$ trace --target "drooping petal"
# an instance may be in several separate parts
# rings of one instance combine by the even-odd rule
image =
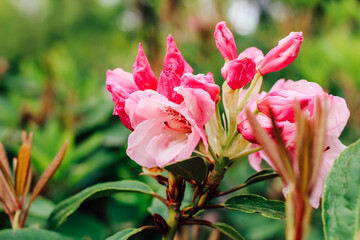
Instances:
[[[138,54],[135,62],[133,66],[133,77],[136,84],[140,90],[150,89],[155,90],[157,89],[157,80],[155,75],[150,66],[150,64],[146,56],[142,47],[141,42],[139,45]]]
[[[231,60],[236,59],[237,55],[237,52],[235,43],[233,35],[230,30],[226,27],[226,23],[223,21],[221,22],[220,22],[216,25],[214,34],[216,46],[225,60]]]
[[[129,119],[127,114],[126,114],[124,109],[125,101],[130,95],[132,93],[139,90],[135,83],[133,79],[133,75],[119,68],[112,70],[108,70],[106,74],[106,87],[108,91],[112,94],[113,102],[115,103],[113,115],[118,115],[121,121],[127,129],[133,130]]]
[[[161,94],[165,96],[171,101],[175,103],[180,103],[183,101],[183,97],[177,93],[174,89],[176,87],[180,86],[181,82],[180,78],[179,77],[174,71],[164,70],[160,75],[159,80],[158,87],[157,91]]]

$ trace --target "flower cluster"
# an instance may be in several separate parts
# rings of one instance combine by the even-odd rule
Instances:
[[[311,195],[311,203],[313,207],[318,207],[325,179],[334,160],[345,147],[338,139],[349,117],[349,111],[343,98],[327,94],[318,84],[305,81],[279,80],[268,93],[259,92],[263,75],[283,69],[293,62],[297,56],[303,39],[302,32],[292,32],[264,56],[261,50],[254,47],[247,48],[238,55],[233,35],[224,22],[216,24],[214,36],[216,45],[225,61],[221,73],[225,80],[223,87],[223,101],[227,122],[225,126],[219,110],[220,87],[215,84],[212,73],[193,75],[192,69],[182,56],[171,35],[167,38],[167,50],[164,60],[163,68],[158,81],[140,44],[132,75],[119,68],[112,71],[108,69],[106,83],[107,88],[112,94],[115,105],[114,112],[126,127],[133,131],[129,137],[127,155],[140,165],[148,168],[158,167],[177,162],[190,157],[201,140],[204,147],[198,149],[211,163],[219,164],[226,169],[237,156],[249,155],[250,163],[255,170],[260,171],[262,158],[277,171],[271,160],[261,148],[244,111],[248,109],[254,113],[257,120],[271,138],[274,133],[274,120],[289,154],[295,159],[297,128],[294,106],[298,102],[308,119],[312,119],[316,110],[315,98],[326,102],[326,135],[324,143],[323,149],[321,169],[315,188]],[[208,182],[212,183],[212,175],[220,175],[216,172],[209,173]],[[243,88],[250,83],[249,88]]]

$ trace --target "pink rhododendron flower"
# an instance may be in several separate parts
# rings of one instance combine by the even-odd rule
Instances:
[[[326,128],[325,149],[324,149],[322,166],[319,177],[311,196],[311,205],[316,209],[319,205],[319,200],[322,195],[323,187],[325,180],[332,165],[335,159],[345,148],[345,147],[338,139],[348,120],[350,113],[344,99],[325,93],[319,85],[315,83],[308,82],[305,80],[296,81],[296,82],[290,80],[285,81],[281,78],[273,87],[270,91],[268,96],[265,96],[263,99],[281,95],[284,99],[287,95],[291,98],[302,98],[306,104],[303,105],[303,109],[308,115],[310,119],[313,117],[316,97],[322,97],[327,104],[327,121]],[[283,124],[282,135],[288,149],[291,154],[295,154],[296,138],[296,123],[289,121],[287,117],[285,117],[280,119],[276,124]],[[260,164],[262,158],[271,166],[273,166],[271,162],[264,152],[262,151],[249,156],[250,163],[256,170],[260,170]],[[282,107],[276,110],[279,116],[287,116],[287,113],[281,113],[281,111],[289,111],[289,107]],[[258,118],[261,125],[266,125],[268,120],[262,118]],[[248,135],[252,131],[239,129]],[[292,101],[287,103],[291,106],[293,106]],[[252,136],[247,136],[247,138],[252,139]],[[258,107],[262,104],[260,100]],[[272,107],[271,102],[268,104]]]
[[[142,166],[151,168],[156,166],[161,167],[167,164],[173,163],[190,157],[201,138],[207,149],[208,145],[203,127],[215,110],[215,104],[208,93],[201,89],[196,89],[179,87],[175,90],[184,97],[184,103],[178,104],[170,101],[164,96],[159,93],[152,90],[138,91],[130,95],[125,104],[125,109],[135,130],[129,135],[127,153],[129,157]]]
[[[215,42],[217,47],[224,59],[228,60],[232,60],[236,58],[237,58],[237,52],[235,42],[233,35],[230,30],[226,27],[226,23],[223,21],[217,24],[215,28],[214,36],[215,38]]]
[[[299,52],[300,46],[303,40],[302,32],[291,32],[288,36],[281,40],[279,42],[278,46],[269,51],[261,62],[258,67],[259,72],[263,75],[272,72],[278,71],[284,68],[294,61],[297,56],[298,52]]]
[[[256,73],[256,67],[255,63],[252,59],[244,57],[245,58],[239,59],[235,59],[225,64],[225,65],[221,70],[221,72],[227,83],[232,89],[239,89],[243,87],[249,83],[254,77]]]

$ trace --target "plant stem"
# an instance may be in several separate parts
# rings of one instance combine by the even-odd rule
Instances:
[[[178,222],[176,218],[177,213],[176,210],[170,207],[169,208],[169,215],[167,223],[169,228],[168,232],[163,236],[163,240],[173,240],[174,237],[178,228]]]

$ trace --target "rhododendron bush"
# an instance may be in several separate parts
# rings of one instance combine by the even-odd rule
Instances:
[[[171,35],[167,39],[167,46],[161,74],[155,75],[140,42],[132,73],[119,68],[106,71],[106,89],[111,93],[114,104],[113,114],[118,116],[122,124],[131,131],[128,140],[126,153],[128,157],[144,168],[141,174],[155,179],[163,188],[161,192],[155,192],[143,182],[128,180],[98,184],[84,190],[58,204],[50,216],[50,225],[55,228],[59,226],[86,200],[120,192],[132,192],[148,195],[159,200],[167,210],[168,214],[153,213],[154,224],[121,230],[108,239],[126,239],[142,231],[151,231],[164,239],[189,239],[178,231],[186,225],[202,225],[216,229],[231,239],[243,239],[242,235],[230,223],[214,222],[203,216],[213,208],[250,213],[260,213],[265,217],[286,221],[286,239],[307,239],[311,222],[312,208],[318,208],[323,203],[324,234],[330,239],[352,239],[360,236],[356,215],[359,211],[359,190],[354,191],[351,202],[341,201],[347,197],[334,191],[344,189],[343,195],[349,194],[349,189],[343,187],[350,179],[341,184],[341,173],[355,178],[356,173],[346,172],[344,164],[350,166],[360,164],[359,142],[346,149],[339,138],[349,118],[350,112],[344,99],[327,93],[320,85],[307,80],[278,80],[268,92],[261,91],[262,82],[266,80],[266,74],[281,70],[295,61],[304,39],[302,32],[293,32],[279,41],[278,45],[265,54],[255,47],[250,47],[238,54],[233,34],[223,21],[216,25],[214,36],[215,45],[224,59],[224,64],[220,70],[224,83],[218,87],[211,72],[197,73],[184,58]],[[274,178],[281,180],[285,202],[266,198],[257,194],[247,194],[236,192],[251,185]],[[233,188],[227,189],[221,184],[228,170],[237,162],[248,160],[255,173],[244,182],[234,182]],[[347,208],[350,224],[349,231],[335,231],[336,219],[334,215],[340,212],[337,208]],[[14,227],[21,227],[26,219],[26,213],[18,216],[19,206],[6,207]],[[190,202],[184,201],[185,190],[193,197]]]

